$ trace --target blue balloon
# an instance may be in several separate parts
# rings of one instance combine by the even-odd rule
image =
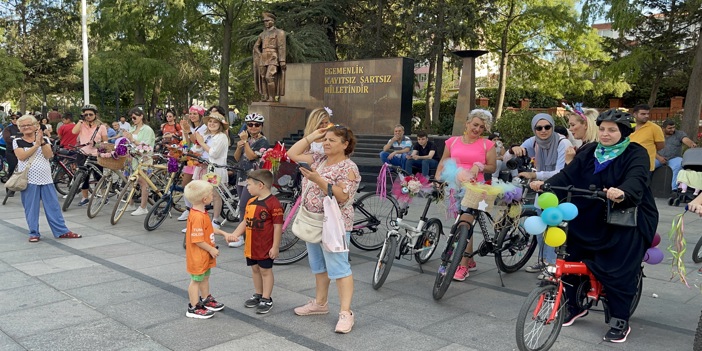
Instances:
[[[558,207],[553,207],[545,209],[542,213],[541,217],[544,223],[551,226],[555,226],[560,224],[563,220],[563,214]]]
[[[542,234],[546,230],[547,224],[543,221],[541,217],[537,216],[531,216],[526,219],[524,223],[524,228],[526,232],[532,235],[537,235]]]
[[[569,221],[577,217],[578,213],[578,208],[574,204],[567,202],[566,203],[562,203],[558,205],[558,208],[561,212],[563,216],[563,220],[568,221]]]

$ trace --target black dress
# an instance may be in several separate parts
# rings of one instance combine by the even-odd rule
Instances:
[[[614,206],[618,208],[638,207],[638,227],[632,228],[610,225],[606,223],[606,202],[582,198],[573,198],[572,202],[578,207],[579,215],[570,222],[567,243],[568,261],[584,261],[595,276],[606,288],[611,316],[629,321],[629,308],[636,292],[637,277],[645,251],[650,246],[658,224],[658,213],[652,193],[647,184],[650,175],[648,154],[644,148],[632,142],[621,155],[616,158],[603,170],[594,175],[596,143],[591,143],[581,148],[572,162],[559,173],[548,180],[551,185],[568,186],[587,189],[591,185],[595,185],[598,189],[615,187],[625,192],[625,200]],[[567,289],[570,304],[575,298],[575,289]],[[564,199],[566,193],[557,191],[558,198]]]

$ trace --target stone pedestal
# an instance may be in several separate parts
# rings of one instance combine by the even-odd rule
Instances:
[[[282,141],[283,138],[304,129],[306,121],[305,107],[300,107],[290,106],[275,102],[253,102],[248,108],[248,113],[257,113],[265,116],[265,122],[262,131],[272,146],[277,141]]]
[[[464,50],[452,52],[456,55],[462,58],[462,66],[457,104],[454,119],[452,135],[462,135],[465,128],[466,119],[470,111],[475,108],[475,58],[483,55],[489,52],[482,50]]]

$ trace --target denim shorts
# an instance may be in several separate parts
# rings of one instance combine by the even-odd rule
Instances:
[[[351,267],[348,258],[348,252],[336,253],[328,252],[323,249],[321,243],[307,243],[308,259],[312,272],[316,274],[327,272],[329,278],[334,280],[347,277],[352,274]],[[350,232],[346,232],[346,240],[348,245],[350,238]]]

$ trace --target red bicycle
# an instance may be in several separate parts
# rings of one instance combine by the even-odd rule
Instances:
[[[605,291],[602,285],[583,262],[566,262],[566,245],[564,244],[557,249],[557,256],[556,265],[548,271],[550,277],[530,293],[524,302],[518,316],[516,328],[516,339],[519,350],[524,351],[549,350],[555,342],[561,330],[566,313],[566,300],[564,284],[562,277],[568,275],[576,275],[585,277],[577,288],[577,306],[582,309],[588,309],[601,301],[605,316],[605,322],[609,324],[610,316]],[[569,203],[574,192],[580,195],[575,196],[606,200],[605,193],[601,191],[581,189],[570,187],[561,187],[551,186],[550,189],[567,191],[567,199]],[[643,279],[643,265],[637,279],[637,291],[630,309],[631,315],[635,310],[641,298]],[[558,226],[567,233],[569,225],[565,222]]]

